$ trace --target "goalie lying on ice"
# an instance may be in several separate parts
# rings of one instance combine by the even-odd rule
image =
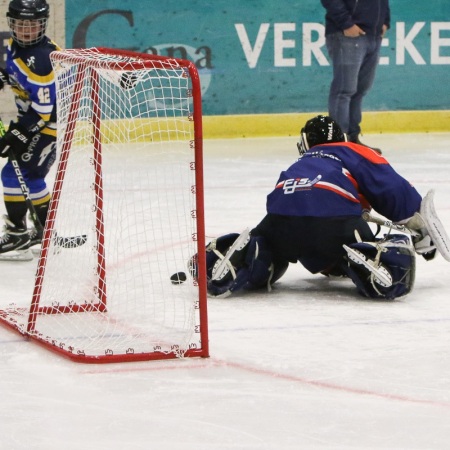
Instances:
[[[306,122],[297,145],[300,155],[299,160],[282,172],[274,189],[267,197],[267,214],[254,229],[239,234],[230,234],[217,238],[206,247],[208,291],[210,296],[225,297],[239,291],[269,287],[284,274],[289,264],[299,262],[311,273],[348,277],[353,281],[359,293],[367,297],[392,299],[407,295],[413,287],[415,275],[415,253],[420,254],[427,260],[433,260],[437,250],[450,262],[449,239],[435,212],[432,191],[423,199],[414,187],[393,169],[385,158],[370,148],[346,141],[346,137],[334,120],[326,116],[318,116]],[[388,219],[391,228],[383,238],[377,238],[369,225],[362,217],[363,212],[373,210]],[[190,262],[190,271],[196,277],[195,256]]]

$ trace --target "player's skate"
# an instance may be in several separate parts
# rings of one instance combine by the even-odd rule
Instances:
[[[6,216],[4,217],[6,224],[4,227],[4,235],[0,239],[0,260],[9,260],[28,261],[33,259],[32,253],[29,247],[30,245],[30,237],[26,228],[17,228]]]
[[[35,254],[39,255],[41,248],[41,244],[43,236],[43,233],[39,231],[35,228],[34,227],[30,229],[28,229],[28,233],[30,238],[30,242],[29,246],[33,254]]]

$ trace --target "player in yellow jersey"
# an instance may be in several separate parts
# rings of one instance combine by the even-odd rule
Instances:
[[[45,0],[12,0],[9,4],[7,19],[11,34],[8,44],[6,67],[0,70],[0,90],[9,84],[14,95],[17,108],[17,118],[11,122],[6,133],[0,140],[0,156],[8,159],[1,173],[5,206],[7,214],[5,218],[5,233],[0,239],[0,259],[22,259],[28,258],[30,246],[40,243],[43,232],[34,228],[28,229],[26,219],[27,208],[20,183],[10,157],[10,152],[14,153],[20,167],[20,171],[27,186],[40,223],[44,225],[51,195],[45,179],[55,159],[56,147],[56,96],[54,75],[49,55],[60,48],[45,35],[49,14],[49,6]]]

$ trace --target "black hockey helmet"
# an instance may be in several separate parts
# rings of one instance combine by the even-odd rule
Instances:
[[[21,46],[25,47],[34,45],[40,42],[44,36],[47,26],[49,14],[49,6],[46,0],[11,0],[9,4],[8,11],[6,15],[13,39]]]
[[[319,115],[306,122],[304,127],[301,129],[300,140],[297,145],[300,155],[304,154],[308,150],[313,146],[326,143],[341,142],[347,141],[346,135],[342,131],[338,124],[330,116]]]

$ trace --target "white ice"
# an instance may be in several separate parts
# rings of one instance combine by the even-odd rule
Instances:
[[[359,297],[350,281],[333,281],[308,273],[298,265],[293,265],[270,293],[261,293],[208,302],[210,345],[210,358],[107,365],[85,365],[72,362],[48,351],[4,327],[0,327],[0,450],[223,450],[228,449],[251,450],[346,449],[444,450],[450,447],[450,264],[439,256],[429,263],[418,257],[415,290],[405,298],[394,301],[373,301]],[[266,195],[271,191],[281,171],[296,159],[296,137],[204,141],[206,232],[211,237],[254,226],[264,216]],[[364,135],[368,143],[381,147],[396,170],[410,180],[423,196],[431,187],[436,189],[435,202],[439,215],[450,233],[450,134]],[[35,271],[34,263],[0,262],[0,300],[30,295],[30,283]]]

